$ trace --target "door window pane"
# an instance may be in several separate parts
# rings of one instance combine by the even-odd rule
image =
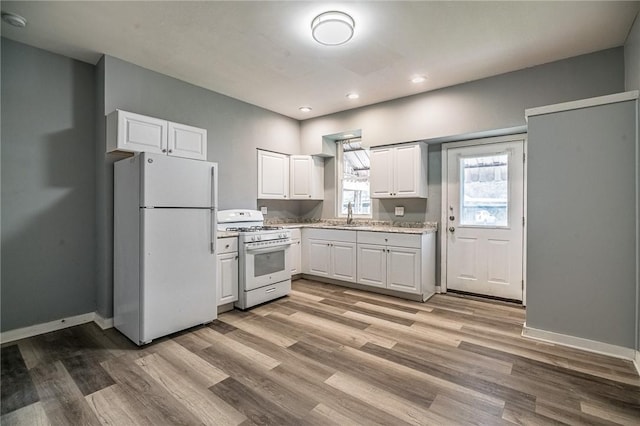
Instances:
[[[471,226],[503,227],[508,226],[508,192],[509,187],[508,176],[508,154],[487,156],[460,158],[460,189],[461,193],[460,214],[460,224]]]

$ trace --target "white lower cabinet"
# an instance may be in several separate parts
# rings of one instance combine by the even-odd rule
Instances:
[[[301,253],[302,249],[301,242],[301,233],[299,229],[292,229],[291,234],[291,241],[292,243],[288,251],[289,261],[291,269],[291,276],[303,273],[302,272],[301,261]]]
[[[357,283],[400,291],[414,293],[420,293],[421,249],[362,244],[358,244],[357,263]]]
[[[217,277],[216,281],[217,291],[217,305],[220,306],[229,303],[234,302],[238,300],[238,265],[239,267],[237,237],[230,237],[228,238],[221,238],[217,240]]]
[[[303,273],[350,282],[355,282],[357,277],[356,264],[356,253],[355,232],[351,231],[325,230],[323,229],[305,229],[305,234],[303,238]]]
[[[382,288],[386,287],[387,264],[386,259],[386,247],[377,245],[357,244],[357,280],[359,283]]]
[[[302,273],[383,289],[421,296],[423,301],[435,293],[435,233],[423,234],[413,234],[364,231],[314,229],[303,229],[302,239],[303,251],[303,260]]]

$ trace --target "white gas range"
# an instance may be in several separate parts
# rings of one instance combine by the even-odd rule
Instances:
[[[219,211],[217,215],[219,230],[239,232],[239,296],[235,306],[241,309],[246,309],[265,302],[287,295],[291,289],[291,275],[288,254],[289,247],[291,243],[291,234],[289,230],[278,227],[264,225],[264,217],[260,211],[236,209]]]

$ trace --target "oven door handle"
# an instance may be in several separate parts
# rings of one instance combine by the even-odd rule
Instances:
[[[289,243],[278,244],[277,246],[273,246],[262,248],[251,248],[245,247],[245,251],[252,254],[257,254],[264,253],[275,252],[282,248],[287,248],[293,244],[293,243],[289,242]]]

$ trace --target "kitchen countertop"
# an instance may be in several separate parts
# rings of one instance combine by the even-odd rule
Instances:
[[[415,234],[427,234],[437,232],[438,228],[437,223],[425,223],[424,226],[393,226],[389,224],[362,224],[356,223],[348,226],[346,223],[324,222],[290,222],[284,223],[270,222],[269,225],[280,226],[286,229],[299,228],[329,229],[359,231],[384,232],[392,233]],[[217,238],[237,237],[239,233],[234,231],[217,231]]]
[[[224,231],[218,230],[217,233],[217,238],[218,238],[237,237],[239,234],[238,232],[232,231]]]
[[[304,228],[327,229],[363,231],[396,233],[413,234],[425,234],[437,232],[437,223],[429,223],[422,227],[411,227],[384,225],[354,224],[350,225],[345,224],[327,223],[321,222],[319,223],[269,223],[272,225],[277,226],[281,226],[284,228]]]

